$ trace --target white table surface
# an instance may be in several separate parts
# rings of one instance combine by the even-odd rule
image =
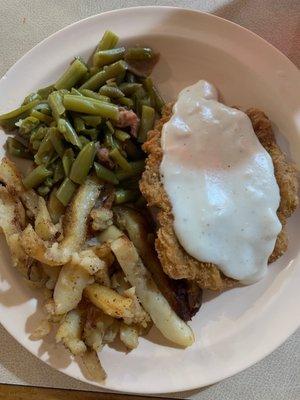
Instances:
[[[211,0],[159,1],[92,0],[0,0],[0,77],[4,74],[18,59],[37,43],[59,29],[80,19],[112,9],[143,5],[165,5],[191,8],[212,13],[235,22],[253,31],[263,37],[287,55],[296,65],[300,67],[300,0]],[[224,400],[251,400],[300,400],[300,329],[278,349],[262,361],[233,377],[209,387],[172,396],[182,398]],[[23,348],[0,326],[0,383],[20,384],[84,390],[98,390],[93,386],[81,383],[54,370],[40,361]]]

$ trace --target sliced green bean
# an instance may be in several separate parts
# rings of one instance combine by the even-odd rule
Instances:
[[[68,120],[61,118],[58,121],[58,129],[63,135],[66,141],[70,142],[72,145],[77,146],[80,150],[82,147],[82,146],[77,134],[70,122]]]
[[[42,141],[40,140],[35,140],[31,142],[31,146],[33,151],[37,151],[38,150],[40,146]]]
[[[112,86],[108,85],[104,85],[100,88],[99,93],[102,95],[106,96],[110,98],[118,98],[125,97],[124,93],[117,87]]]
[[[62,215],[64,214],[65,210],[65,206],[56,198],[57,188],[53,188],[50,194],[47,206],[51,219],[54,224],[58,223]]]
[[[64,154],[62,158],[63,167],[65,175],[68,176],[69,176],[72,165],[75,159],[74,153],[72,149],[67,149]]]
[[[40,185],[37,189],[38,194],[43,197],[45,197],[50,191],[51,190],[50,187],[43,185],[41,187]]]
[[[45,87],[38,90],[37,93],[37,94],[41,96],[41,98],[46,100],[50,94],[51,93],[55,90],[54,85],[50,85],[50,86]]]
[[[96,141],[100,132],[98,129],[94,128],[87,128],[82,131],[83,134],[90,137],[92,139],[90,140]]]
[[[84,183],[85,180],[93,164],[96,151],[95,142],[90,142],[84,146],[77,156],[71,168],[70,177],[73,182],[80,184]]]
[[[112,133],[107,129],[106,133],[105,131],[104,142],[104,146],[111,150],[117,147],[117,146],[114,140]]]
[[[109,155],[122,169],[126,171],[130,171],[132,170],[131,166],[124,156],[123,157],[119,150],[116,148],[115,148],[110,151]]]
[[[119,47],[121,48],[117,48],[95,52],[93,58],[93,62],[94,66],[101,67],[110,64],[119,60],[122,59],[125,53],[125,48],[123,47]]]
[[[147,133],[152,129],[153,129],[155,117],[155,112],[154,108],[144,105],[143,104],[142,109],[141,118],[138,136],[138,140],[140,143],[144,143],[147,139]]]
[[[122,98],[118,98],[117,101],[118,104],[125,106],[130,109],[133,108],[134,104],[133,100],[131,98],[125,97],[120,97]]]
[[[18,125],[20,129],[20,133],[23,135],[28,135],[33,129],[37,128],[40,123],[39,119],[36,118],[32,116],[28,116],[18,124],[16,125]]]
[[[107,30],[103,35],[97,47],[97,51],[109,50],[110,49],[114,48],[117,44],[119,40],[119,38],[114,32]]]
[[[115,130],[111,122],[110,121],[106,121],[106,122],[105,124],[108,129],[108,131],[112,134],[114,134]]]
[[[35,100],[40,100],[38,101],[42,100],[42,97],[37,93],[32,93],[28,95],[27,95],[24,100],[22,104],[23,105],[27,104]]]
[[[118,184],[119,182],[115,174],[110,170],[106,168],[100,164],[96,162],[94,162],[94,166],[97,177],[102,180],[109,182],[113,184]]]
[[[125,61],[121,60],[105,67],[99,72],[94,75],[86,82],[82,85],[81,85],[80,89],[84,89],[97,90],[101,86],[108,80],[112,78],[116,78],[119,75],[125,72],[127,68],[127,64]]]
[[[44,165],[40,165],[34,169],[23,179],[23,183],[24,185],[27,189],[32,188],[34,188],[40,185],[48,176],[52,175],[52,172],[47,169]]]
[[[32,158],[32,155],[24,145],[17,140],[13,138],[9,137],[6,142],[7,149],[8,155],[9,153],[12,157],[13,156],[21,158],[25,158],[29,159]]]
[[[78,137],[80,138],[79,139],[82,145],[82,147],[83,147],[91,141],[84,136],[82,135]]]
[[[109,118],[117,121],[119,114],[118,108],[116,105],[94,99],[82,96],[64,95],[64,105],[67,110],[73,111],[81,113],[93,115],[97,115],[105,118]]]
[[[78,90],[73,87],[70,92],[71,94],[76,95],[81,95],[81,94]]]
[[[120,204],[128,202],[133,201],[138,198],[138,194],[136,191],[120,188],[115,191],[115,198],[114,200],[115,204]]]
[[[39,100],[35,100],[22,106],[14,110],[4,114],[0,115],[0,124],[3,124],[1,123],[6,122],[11,119],[14,119],[21,116],[23,113],[30,110],[34,107],[39,103]]]
[[[31,112],[31,116],[37,119],[41,122],[43,122],[47,124],[48,126],[53,120],[53,118],[48,115],[41,112],[35,109],[34,108]]]
[[[130,139],[130,134],[129,134],[126,132],[118,129],[117,128],[114,132],[115,137],[120,141],[123,142],[129,139]]]
[[[42,127],[42,126],[37,129],[33,131],[32,132],[30,138],[30,143],[34,142],[35,141],[39,140],[41,141],[45,136],[48,132],[48,129],[46,127]]]
[[[67,177],[66,177],[58,189],[56,193],[56,196],[59,201],[65,206],[67,206],[73,196],[74,193],[76,188],[76,184],[73,182]]]
[[[62,160],[58,160],[56,164],[55,165],[53,178],[53,182],[56,183],[65,178],[65,174],[63,165]]]
[[[43,185],[45,185],[47,187],[51,188],[53,186],[54,182],[52,178],[53,177],[48,176],[43,183]]]
[[[49,102],[43,101],[36,105],[33,109],[38,111],[49,116],[52,116],[52,111],[48,103]]]
[[[52,114],[55,120],[57,121],[59,120],[61,116],[63,116],[65,112],[65,108],[63,104],[63,100],[61,92],[55,91],[49,95],[48,100],[50,107],[52,111]]]
[[[39,147],[37,152],[34,157],[34,159],[35,163],[39,165],[43,164],[47,165],[50,161],[53,156],[54,152],[54,148],[51,141],[50,136],[50,132],[48,132],[43,139]]]
[[[135,83],[123,82],[119,87],[122,92],[123,92],[125,96],[130,96],[134,94],[134,93],[143,85],[139,83]]]
[[[83,96],[91,98],[102,101],[110,102],[110,98],[106,96],[100,95],[100,94],[88,89],[79,89],[79,91]]]
[[[115,171],[115,176],[116,174],[117,179],[121,181],[132,177],[140,175],[144,170],[145,166],[145,164],[144,160],[141,160],[137,161],[129,162],[129,163],[131,167],[131,171],[129,171],[119,170]]]
[[[102,118],[100,116],[92,115],[81,115],[81,119],[84,121],[87,126],[90,126],[95,128],[101,124]]]
[[[160,113],[161,114],[162,114],[162,110],[165,105],[165,103],[157,88],[154,85],[153,87],[153,93],[156,106],[156,107]]]
[[[74,127],[76,132],[80,132],[84,130],[85,128],[85,124],[82,118],[81,118],[77,116],[73,118]]]
[[[148,60],[152,58],[154,54],[151,48],[135,47],[131,48],[127,48],[126,52],[124,59],[129,61],[134,60]]]
[[[50,128],[50,139],[53,146],[55,150],[61,158],[62,157],[63,157],[65,151],[65,147],[64,147],[62,134],[55,128]]]
[[[75,86],[78,81],[80,81],[87,71],[87,67],[86,66],[81,60],[77,58],[72,62],[68,68],[63,74],[57,81],[54,86],[57,90],[64,89],[70,90],[73,86]]]
[[[92,66],[89,71],[89,75],[90,73],[89,77],[93,76],[94,75],[100,71],[100,70],[101,69],[96,66]]]

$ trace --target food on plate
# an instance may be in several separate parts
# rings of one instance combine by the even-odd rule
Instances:
[[[1,226],[10,250],[13,264],[31,285],[43,289],[45,317],[30,336],[31,340],[40,340],[56,328],[56,341],[63,344],[75,356],[80,356],[90,379],[103,380],[106,375],[97,356],[103,347],[119,338],[128,350],[137,348],[140,336],[148,332],[154,322],[163,334],[177,345],[184,347],[193,344],[193,334],[185,321],[190,320],[201,305],[201,289],[184,280],[174,282],[163,273],[150,240],[151,230],[138,183],[145,165],[141,146],[154,122],[161,114],[164,103],[149,75],[159,57],[149,48],[116,48],[118,38],[114,33],[106,31],[92,58],[92,64],[88,65],[77,57],[54,84],[28,95],[18,109],[0,116],[0,123],[9,135],[6,145],[8,156],[30,159],[33,163],[23,176],[13,161],[5,156],[0,163],[0,198]],[[138,267],[140,271],[135,277],[132,272]],[[150,268],[148,273],[141,260]],[[132,259],[124,259],[125,252]],[[159,281],[157,287],[153,279]]]
[[[116,47],[119,40],[116,34],[106,30],[89,63],[76,57],[56,82],[27,96],[20,107],[0,116],[0,124],[8,133],[6,149],[9,156],[32,160],[28,170],[22,175],[13,161],[5,156],[0,162],[0,225],[10,251],[13,265],[32,286],[42,289],[44,296],[44,318],[29,338],[38,341],[55,329],[56,343],[62,343],[75,356],[79,356],[90,379],[100,381],[107,377],[98,356],[103,347],[119,339],[129,352],[138,346],[140,336],[146,335],[154,324],[165,338],[183,348],[193,345],[195,335],[187,323],[201,307],[202,288],[221,290],[243,283],[251,283],[262,278],[266,271],[267,261],[272,262],[286,251],[287,242],[283,226],[298,204],[295,171],[277,145],[268,119],[260,110],[250,109],[247,114],[218,102],[216,89],[205,80],[183,90],[173,108],[165,104],[149,75],[160,57],[149,47]]]
[[[269,120],[263,112],[253,108],[244,113],[219,103],[215,88],[207,82],[201,81],[183,90],[173,108],[169,105],[154,130],[148,134],[148,139],[143,146],[148,155],[140,186],[141,190],[156,218],[158,227],[155,245],[161,263],[165,272],[173,279],[187,278],[196,282],[200,287],[215,290],[222,290],[236,285],[240,282],[249,283],[262,278],[266,271],[267,262],[273,262],[286,251],[287,240],[284,228],[287,219],[298,205],[296,171],[278,147]]]

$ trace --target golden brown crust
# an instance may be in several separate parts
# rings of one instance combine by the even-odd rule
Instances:
[[[148,133],[148,140],[144,143],[143,148],[148,154],[145,171],[140,182],[140,188],[149,206],[157,210],[157,219],[158,225],[157,238],[155,244],[159,259],[165,272],[173,279],[185,278],[191,280],[195,280],[200,287],[215,290],[224,290],[238,285],[238,282],[223,275],[215,264],[200,262],[188,254],[179,243],[173,228],[173,218],[171,204],[160,180],[159,169],[162,158],[162,150],[160,144],[161,131],[163,124],[169,120],[172,112],[171,104],[165,107],[162,118],[158,122],[154,130]],[[253,108],[246,112],[252,123],[255,133],[262,144],[272,157],[276,179],[280,190],[281,200],[278,212],[279,218],[284,228],[286,220],[293,212],[298,205],[297,188],[297,181],[295,168],[290,164],[277,145],[269,119],[262,111]],[[273,262],[285,252],[287,247],[287,239],[283,229],[278,236],[274,250],[268,261]]]

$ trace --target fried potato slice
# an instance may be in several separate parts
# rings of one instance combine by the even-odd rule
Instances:
[[[105,380],[107,375],[102,366],[99,358],[97,354],[94,350],[89,350],[91,351],[86,351],[81,357],[83,363],[88,374],[88,378],[94,381],[101,383]]]
[[[61,322],[57,331],[56,336],[56,343],[62,342],[70,350],[73,355],[77,355],[85,353],[87,350],[85,343],[81,340],[82,330],[82,325],[81,316],[82,314],[80,310],[73,310],[68,312],[65,317]]]
[[[37,213],[38,209],[38,199],[39,197],[35,191],[31,189],[26,189],[23,184],[21,175],[15,164],[10,160],[4,156],[0,163],[0,181],[6,185],[8,191],[14,196],[18,196],[26,209],[30,218],[35,217]]]
[[[23,206],[16,197],[13,197],[5,187],[0,187],[0,226],[4,234],[11,254],[13,265],[20,271],[23,276],[27,277],[29,267],[32,263],[32,261],[24,251],[21,245],[20,237],[25,221],[25,214]]]
[[[41,197],[39,197],[38,200],[38,208],[35,220],[35,231],[40,238],[46,241],[48,241],[53,240],[55,236],[58,232],[58,228],[53,224],[49,213],[47,207],[45,200]]]
[[[103,311],[106,314],[116,318],[129,318],[134,316],[131,309],[132,299],[121,295],[117,292],[111,288],[95,283],[93,283],[87,287],[84,291],[85,296],[97,307]]]
[[[52,266],[62,265],[69,262],[73,253],[78,252],[85,242],[87,233],[87,222],[90,212],[94,206],[100,191],[100,186],[97,180],[91,179],[87,179],[83,185],[78,190],[73,200],[67,209],[63,221],[63,238],[61,242],[52,244],[39,238],[37,234],[34,230],[31,225],[28,225],[21,235],[22,243],[25,252],[31,257],[45,264]]]
[[[124,323],[121,323],[120,330],[120,339],[128,349],[132,350],[138,346],[138,336],[139,338],[138,329],[134,326],[129,326]]]
[[[194,343],[194,336],[192,331],[189,326],[176,315],[165,298],[158,289],[150,273],[143,264],[132,242],[125,236],[124,236],[111,243],[111,247],[130,284],[135,287],[137,296],[144,308],[150,315],[154,323],[161,332],[166,338],[179,345],[186,347]]]

